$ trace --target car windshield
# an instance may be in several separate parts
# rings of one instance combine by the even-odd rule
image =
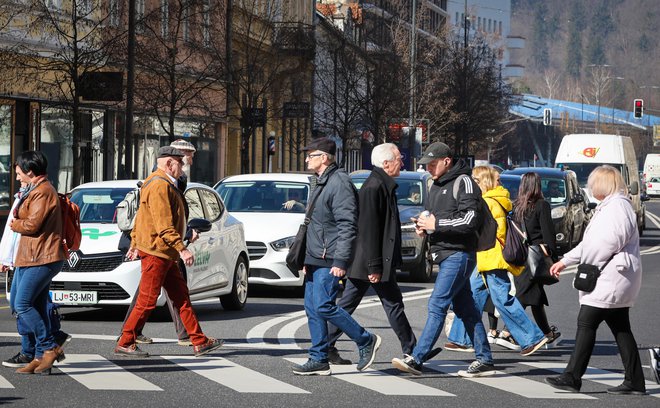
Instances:
[[[510,195],[510,199],[513,201],[517,198],[520,182],[520,178],[501,178],[500,183],[505,189],[509,191]]]
[[[541,188],[544,198],[551,204],[564,204],[566,201],[566,187],[564,179],[550,178],[545,178],[541,177]]]
[[[397,198],[397,204],[401,206],[418,206],[422,205],[422,194],[423,184],[422,180],[406,179],[397,179],[396,181],[398,185],[396,192]]]
[[[576,174],[578,183],[581,188],[586,188],[589,175],[594,169],[603,163],[568,163],[561,166],[562,170],[573,170]],[[622,164],[608,164],[614,167],[622,173]]]
[[[222,183],[216,188],[222,198],[229,212],[281,212],[304,213],[307,205],[307,201],[309,193],[309,185],[302,183],[279,181],[243,181],[239,182],[230,182]],[[292,205],[284,205],[288,202]]]
[[[651,183],[659,183],[660,181],[660,177],[653,177],[648,181]]]
[[[123,200],[126,195],[133,188],[83,188],[72,191],[71,201],[78,205],[80,209],[80,217],[81,223],[116,223],[116,206]]]

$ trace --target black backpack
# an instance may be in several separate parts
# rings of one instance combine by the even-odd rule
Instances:
[[[478,252],[487,250],[493,248],[497,239],[497,228],[498,226],[496,221],[493,217],[486,203],[482,197],[480,201],[481,207],[479,210],[483,218],[483,220],[477,231],[477,247],[476,249]],[[468,179],[464,182],[470,182],[470,176],[464,174],[457,177],[453,186],[453,196],[456,201],[457,197],[459,186],[462,179]]]
[[[528,254],[528,246],[527,235],[523,230],[513,219],[511,214],[508,214],[506,210],[502,207],[506,214],[506,232],[505,243],[499,242],[502,246],[502,252],[504,260],[511,265],[516,266],[525,266]]]

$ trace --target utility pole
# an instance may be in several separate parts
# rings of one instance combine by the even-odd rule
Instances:
[[[124,174],[119,176],[125,178],[134,178],[132,171],[132,159],[133,121],[134,99],[135,55],[135,10],[136,0],[128,0],[128,24],[127,55],[127,83],[126,100],[125,123],[125,161]]]
[[[414,160],[414,152],[416,133],[415,106],[415,91],[416,83],[415,74],[416,52],[416,16],[417,0],[412,0],[411,28],[410,64],[410,80],[409,113],[409,130],[408,135],[410,163],[411,169],[409,170],[414,170],[415,165]]]

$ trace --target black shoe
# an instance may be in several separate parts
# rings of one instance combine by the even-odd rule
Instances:
[[[368,345],[364,347],[359,350],[359,354],[360,358],[356,368],[358,371],[362,371],[369,367],[373,362],[375,358],[377,350],[379,349],[381,342],[381,337],[377,335],[371,333],[371,341]]]
[[[577,383],[563,375],[552,377],[546,377],[545,381],[550,385],[555,388],[562,390],[567,391],[578,393],[581,387],[581,383]]]
[[[131,344],[130,346],[124,347],[117,345],[114,350],[114,354],[116,355],[132,357],[143,358],[149,357],[148,353],[142,350],[135,344]]]
[[[624,384],[619,385],[619,386],[607,389],[607,393],[611,394],[620,395],[646,395],[646,391],[644,390],[636,390]]]
[[[328,351],[328,360],[329,364],[336,365],[349,365],[353,363],[350,360],[342,358],[338,351],[336,347],[330,347]]]
[[[309,359],[306,363],[301,365],[294,365],[292,368],[293,373],[296,375],[321,375],[326,376],[331,374],[330,365],[326,362],[320,362]]]
[[[2,362],[2,365],[6,367],[19,368],[25,367],[29,363],[34,359],[34,358],[19,352],[14,356]]]
[[[479,377],[490,376],[495,374],[495,369],[493,364],[486,364],[477,360],[470,364],[467,370],[462,370],[458,371],[458,375],[462,377],[469,378]]]
[[[193,346],[194,356],[197,357],[207,354],[219,348],[224,344],[224,340],[211,338],[208,338],[206,343],[199,345]]]
[[[396,368],[401,371],[410,373],[417,376],[421,375],[422,371],[422,364],[417,362],[413,356],[405,354],[403,359],[396,358],[392,359],[392,365]]]

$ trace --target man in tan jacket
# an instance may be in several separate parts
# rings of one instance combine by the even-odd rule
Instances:
[[[136,305],[122,328],[122,334],[114,351],[117,355],[140,357],[148,357],[148,353],[136,346],[136,328],[142,327],[155,307],[161,288],[164,288],[174,305],[179,311],[181,318],[193,344],[195,356],[202,356],[222,346],[223,340],[208,338],[204,335],[192,308],[187,287],[177,263],[180,258],[187,267],[194,264],[194,254],[185,247],[183,240],[186,224],[184,196],[177,187],[176,183],[182,172],[184,154],[179,150],[170,146],[164,146],[159,149],[157,168],[145,181],[154,180],[142,190],[134,229],[131,234],[131,248],[126,255],[130,259],[140,257],[142,272]]]

